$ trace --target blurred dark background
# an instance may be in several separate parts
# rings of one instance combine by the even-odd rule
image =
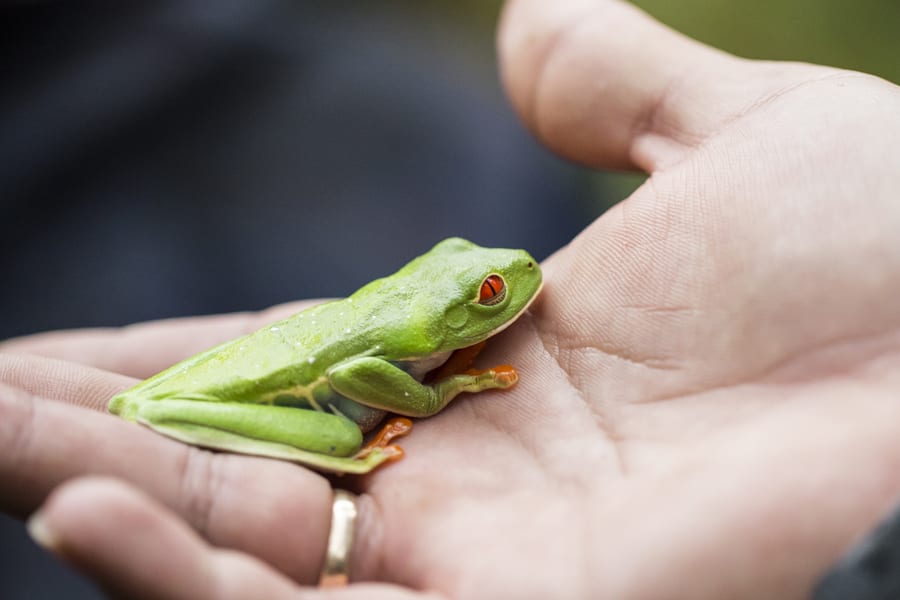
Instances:
[[[267,1],[257,2],[41,3],[5,8],[3,95],[0,117],[0,185],[3,191],[0,269],[7,284],[0,300],[0,338],[61,327],[115,325],[165,316],[256,309],[296,298],[345,295],[377,275],[386,274],[448,235],[462,235],[486,245],[527,247],[541,257],[558,248],[584,225],[587,217],[574,199],[584,187],[569,168],[537,146],[512,115],[496,83],[489,31],[475,38],[460,21],[393,3]]]
[[[557,249],[612,203],[629,194],[642,176],[588,173],[554,159],[525,132],[506,103],[497,80],[493,36],[499,0],[429,0],[188,2],[13,2],[0,9],[0,91],[0,339],[56,328],[118,325],[160,317],[259,309],[292,299],[343,295],[375,277],[386,274],[448,235],[462,235],[484,245],[524,247],[541,259]],[[899,81],[897,0],[762,0],[751,4],[728,0],[643,0],[636,3],[690,35],[744,56],[809,60],[868,71]],[[96,589],[32,545],[18,521],[0,516],[0,598],[97,598]]]

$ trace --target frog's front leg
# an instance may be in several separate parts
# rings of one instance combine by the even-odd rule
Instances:
[[[373,357],[363,357],[350,360],[334,367],[328,372],[329,383],[337,392],[364,405],[411,417],[426,417],[438,413],[460,392],[479,392],[484,390],[510,387],[516,383],[518,375],[511,366],[505,365],[482,371],[469,371],[463,374],[451,375],[427,384],[421,383],[399,367],[387,361]]]
[[[389,447],[368,454],[363,458],[354,458],[362,443],[362,432],[357,424],[344,416],[299,408],[238,403],[197,401],[173,398],[139,402],[134,420],[172,438],[194,445],[233,452],[276,458],[305,464],[322,470],[351,473],[366,473],[393,456],[396,449]]]

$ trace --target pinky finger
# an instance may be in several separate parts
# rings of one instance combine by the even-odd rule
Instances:
[[[81,570],[114,597],[153,599],[212,599],[265,598],[276,600],[283,598],[320,598],[318,590],[299,588],[295,583],[257,559],[238,552],[211,547],[172,512],[127,484],[113,479],[86,478],[65,483],[52,494],[44,505],[29,521],[29,532],[38,543]],[[419,594],[391,586],[372,585],[354,586],[340,590],[329,590],[328,599],[379,598],[386,600],[421,598]]]

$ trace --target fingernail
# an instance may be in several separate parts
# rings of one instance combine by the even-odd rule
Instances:
[[[31,538],[39,545],[49,550],[54,550],[58,545],[58,539],[52,530],[47,525],[40,511],[36,511],[31,515],[26,524],[26,528]]]

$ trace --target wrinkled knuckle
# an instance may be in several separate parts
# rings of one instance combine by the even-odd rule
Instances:
[[[220,462],[216,455],[206,450],[192,447],[186,447],[182,461],[181,470],[179,495],[180,500],[180,511],[192,525],[196,531],[207,538],[221,483],[221,475],[218,466]]]
[[[0,384],[0,450],[4,457],[4,464],[15,465],[19,468],[27,461],[33,443],[34,425],[37,418],[36,399],[31,395],[20,389]]]
[[[358,512],[354,542],[351,553],[351,571],[355,577],[363,580],[375,578],[384,568],[385,526],[383,509],[376,496],[364,492],[357,497],[357,508]]]

